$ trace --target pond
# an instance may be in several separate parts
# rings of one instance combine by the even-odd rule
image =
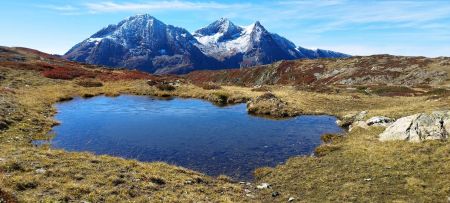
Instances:
[[[73,100],[56,104],[58,112],[56,118],[62,124],[54,127],[52,132],[57,135],[49,142],[53,148],[59,148],[71,151],[88,151],[97,154],[105,154],[144,161],[161,161],[199,171],[213,176],[224,174],[237,179],[250,180],[254,169],[265,166],[274,166],[285,161],[290,157],[298,155],[310,155],[317,146],[321,143],[320,136],[325,133],[335,133],[343,131],[335,123],[336,118],[331,116],[303,116],[282,120],[275,120],[247,115],[245,104],[221,107],[215,106],[209,102],[197,99],[184,99],[180,98],[164,99],[142,96],[134,96],[125,95],[117,97],[111,97],[99,96],[87,99],[77,98]]]

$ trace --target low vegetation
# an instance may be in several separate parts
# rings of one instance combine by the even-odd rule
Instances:
[[[384,130],[378,126],[367,129],[357,128],[343,135],[322,135],[323,144],[315,150],[315,156],[294,157],[274,168],[265,167],[255,170],[255,181],[249,185],[236,182],[225,176],[212,177],[187,169],[162,163],[147,163],[108,156],[97,156],[89,153],[69,152],[52,149],[47,146],[36,147],[31,143],[35,139],[51,139],[48,133],[57,122],[52,118],[55,113],[54,103],[80,96],[92,96],[99,95],[116,96],[122,94],[189,97],[203,99],[220,104],[228,104],[259,100],[283,101],[283,113],[326,114],[342,117],[367,110],[367,117],[382,115],[395,118],[421,112],[449,109],[450,100],[447,87],[433,87],[416,89],[422,94],[393,96],[370,94],[338,86],[331,87],[338,91],[320,92],[301,90],[294,86],[265,85],[269,91],[253,91],[250,87],[221,85],[221,89],[204,89],[181,79],[171,91],[157,87],[157,83],[150,85],[147,81],[177,81],[173,76],[154,76],[134,71],[106,70],[96,67],[78,66],[94,75],[70,75],[50,77],[44,73],[51,65],[34,58],[34,54],[24,54],[22,50],[15,50],[15,57],[22,62],[0,62],[0,172],[0,201],[18,202],[67,202],[71,201],[108,202],[128,201],[137,202],[286,202],[291,198],[299,202],[447,202],[450,195],[450,146],[449,141],[429,141],[421,143],[393,142],[378,142],[377,135]],[[61,66],[77,66],[69,62],[56,62]],[[263,183],[268,183],[270,187],[256,188]],[[272,111],[275,115],[281,111]]]
[[[263,176],[257,180],[257,184],[264,182],[270,183],[272,187],[267,190],[259,190],[258,197],[269,197],[275,190],[281,194],[275,198],[269,200],[273,202],[286,202],[288,198],[292,197],[302,202],[447,202],[450,195],[450,143],[446,141],[430,141],[423,143],[407,143],[402,141],[384,142],[379,142],[376,137],[384,129],[375,127],[368,130],[358,128],[348,133],[342,141],[324,145],[316,149],[316,153],[320,153],[320,157],[295,157],[290,159],[285,163],[265,172]]]
[[[216,90],[221,89],[221,86],[214,83],[204,83],[196,85],[198,86],[205,90]]]

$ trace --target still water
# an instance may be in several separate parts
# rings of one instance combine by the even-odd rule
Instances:
[[[60,148],[70,151],[88,151],[97,154],[105,154],[135,159],[142,161],[162,161],[203,172],[213,176],[223,174],[239,179],[251,179],[251,173],[256,168],[264,166],[274,166],[285,161],[290,157],[298,155],[310,155],[321,142],[319,136],[325,133],[334,133],[343,131],[335,123],[335,118],[331,116],[303,116],[282,120],[275,120],[247,115],[245,104],[222,107],[216,106],[206,101],[195,99],[163,99],[141,96],[126,96],[112,97],[100,96],[87,99],[77,98],[73,100],[57,104],[58,113],[55,118],[62,123],[52,129],[56,136],[49,143],[55,148]]]

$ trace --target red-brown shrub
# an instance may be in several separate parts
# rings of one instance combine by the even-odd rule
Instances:
[[[88,78],[93,78],[96,76],[93,72],[85,70],[80,68],[76,68],[70,67],[71,68],[65,67],[56,67],[56,68],[49,70],[44,71],[42,72],[43,76],[44,76],[48,78],[57,79],[70,80],[82,76]]]

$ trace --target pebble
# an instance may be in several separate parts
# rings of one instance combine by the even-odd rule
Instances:
[[[295,198],[293,197],[289,197],[288,202],[291,202],[295,200]]]
[[[248,189],[243,190],[246,192],[244,193],[250,193],[252,192]]]
[[[257,185],[257,188],[260,189],[267,189],[271,187],[272,186],[268,183],[261,183],[261,185]]]
[[[255,198],[256,197],[252,194],[246,194],[246,196],[251,198]]]
[[[369,178],[366,178],[363,180],[367,181],[371,181],[373,179]]]
[[[34,171],[37,172],[35,173],[42,174],[46,173],[46,170],[41,168]]]
[[[4,162],[6,160],[4,158],[0,158],[0,162]]]
[[[275,191],[276,192],[272,192],[272,197],[276,197],[280,195],[280,193]]]

